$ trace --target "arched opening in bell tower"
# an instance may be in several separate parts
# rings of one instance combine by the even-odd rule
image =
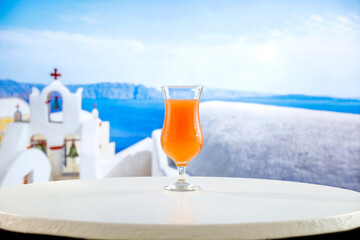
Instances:
[[[62,171],[63,175],[68,175],[77,176],[79,175],[80,159],[80,152],[79,154],[80,146],[80,137],[76,134],[69,134],[65,136],[64,141],[64,151],[62,165]]]
[[[47,102],[48,106],[48,116],[49,122],[58,123],[62,123],[63,121],[63,99],[61,94],[57,91],[53,91],[48,94],[48,98]]]

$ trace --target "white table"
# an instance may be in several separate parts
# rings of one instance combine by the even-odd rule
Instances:
[[[0,228],[10,231],[87,238],[114,239],[244,239],[277,238],[318,234],[349,230],[360,227],[360,193],[343,189],[310,184],[281,181],[252,179],[191,177],[191,182],[199,185],[204,189],[199,192],[180,193],[163,191],[163,186],[173,182],[174,178],[135,177],[133,178],[117,178],[111,179],[63,181],[28,185],[0,190]]]

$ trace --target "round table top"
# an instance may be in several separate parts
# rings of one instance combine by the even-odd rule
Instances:
[[[203,187],[199,192],[170,192],[163,190],[163,186],[174,182],[176,178],[166,177],[131,177],[106,179],[62,181],[27,185],[2,189],[0,191],[0,228],[11,231],[64,236],[97,239],[248,239],[277,238],[310,235],[348,230],[360,227],[360,192],[319,185],[293,182],[255,179],[191,177],[189,181]]]

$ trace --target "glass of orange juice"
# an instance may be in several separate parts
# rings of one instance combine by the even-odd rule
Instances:
[[[164,122],[161,135],[161,145],[166,155],[174,161],[178,169],[178,179],[176,183],[164,187],[165,190],[174,191],[193,191],[200,190],[199,186],[187,182],[185,178],[187,164],[200,152],[203,145],[203,137],[200,124],[199,113],[199,106],[201,93],[203,88],[199,86],[163,86],[162,89],[165,101],[165,113]]]

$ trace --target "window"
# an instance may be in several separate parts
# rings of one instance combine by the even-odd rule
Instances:
[[[80,157],[79,151],[80,149],[80,139],[78,135],[74,134],[67,134],[69,135],[65,136],[64,143],[64,151],[62,165],[62,171],[63,175],[72,175],[77,176],[79,175]]]
[[[63,121],[63,101],[62,97],[60,93],[56,91],[52,91],[54,92],[49,93],[47,103],[48,104],[49,122],[60,123],[64,122]]]

